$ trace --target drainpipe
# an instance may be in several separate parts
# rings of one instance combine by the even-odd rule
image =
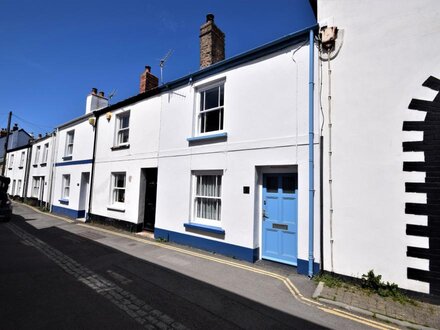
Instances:
[[[47,198],[49,205],[49,210],[52,214],[53,208],[53,193],[55,182],[55,165],[56,157],[58,149],[59,131],[58,127],[55,133],[54,131],[51,139],[52,141],[51,153],[50,164],[49,181],[50,187],[49,185],[48,198]]]
[[[312,278],[314,271],[314,31],[310,29],[309,34],[309,247],[308,270],[308,276]]]
[[[86,222],[91,222],[91,217],[90,217],[92,205],[93,190],[94,174],[95,170],[96,148],[97,142],[98,124],[100,113],[97,111],[93,111],[93,113],[96,119],[95,124],[93,128],[94,132],[93,148],[92,155],[92,162],[91,171],[89,179],[89,199],[88,204],[87,213],[85,218]]]

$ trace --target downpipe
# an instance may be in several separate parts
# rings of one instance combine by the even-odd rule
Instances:
[[[308,268],[308,276],[311,278],[314,274],[314,31],[310,29],[309,34],[309,245]]]

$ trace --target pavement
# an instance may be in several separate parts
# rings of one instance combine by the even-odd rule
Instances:
[[[345,284],[338,287],[329,287],[323,286],[321,291],[319,288],[315,294],[315,299],[322,302],[345,308],[345,309],[354,311],[405,327],[417,329],[440,329],[440,306],[426,303],[421,301],[412,300],[411,302],[404,302],[396,301],[389,297],[383,297],[378,295],[361,289],[351,284]]]
[[[141,325],[148,320],[165,328],[221,328],[219,319],[213,324],[207,315],[219,315],[231,325],[240,328],[287,328],[310,329],[315,328],[346,329],[397,329],[401,328],[422,329],[440,329],[440,306],[421,303],[415,305],[400,305],[396,302],[346,288],[328,288],[297,273],[293,267],[261,260],[254,264],[244,262],[169,242],[158,242],[146,233],[134,234],[120,231],[111,227],[87,224],[42,212],[23,204],[14,203],[14,213],[20,217],[7,224],[7,228],[27,244],[35,247],[78,282],[100,294],[117,308],[121,309],[134,321]],[[206,314],[194,309],[172,313],[177,308],[158,298],[159,294],[144,299],[154,299],[151,303],[140,302],[141,293],[132,290],[124,289],[131,284],[131,278],[138,278],[151,284],[145,291],[161,289],[160,296],[177,293],[171,300],[182,299],[204,307],[210,313]],[[96,252],[106,246],[135,258],[123,272],[117,262],[106,257],[104,266],[96,269],[96,262],[90,262],[90,249],[81,251],[82,243],[86,240],[96,244]],[[47,236],[37,238],[40,232],[51,229],[51,236],[62,236],[68,241],[75,243],[75,259],[68,256],[73,254],[65,243],[54,247],[44,243]],[[222,307],[213,296],[213,291],[224,300],[231,308]],[[160,270],[160,276],[143,266],[147,262],[150,267]],[[196,314],[197,322],[182,315]],[[21,222],[32,225],[32,233],[28,228],[21,226]],[[178,277],[167,276],[170,271]],[[157,305],[161,306],[160,310],[153,308]],[[193,286],[193,281],[198,283],[197,287]],[[193,291],[200,291],[199,296]]]

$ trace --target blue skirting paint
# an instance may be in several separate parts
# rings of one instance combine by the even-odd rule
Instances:
[[[208,140],[218,139],[227,138],[227,132],[223,132],[223,133],[212,134],[193,137],[186,138],[188,142],[192,142]]]
[[[91,159],[85,159],[87,160],[70,161],[55,163],[55,166],[58,167],[62,166],[79,165],[86,164],[90,164],[94,161]]]
[[[52,213],[64,216],[66,216],[73,219],[86,217],[85,216],[85,210],[75,210],[57,206],[53,206],[52,209]]]
[[[220,235],[224,235],[225,234],[225,230],[219,227],[217,227],[205,225],[190,223],[184,223],[184,227],[191,230],[192,229],[193,230],[207,232]]]
[[[259,257],[259,248],[255,248],[253,249],[239,246],[217,241],[180,233],[158,228],[155,228],[154,233],[156,239],[162,239],[178,243],[213,252],[232,257],[234,258],[251,262],[255,262]]]
[[[298,274],[307,275],[309,275],[309,260],[297,259],[297,270]],[[320,264],[315,262],[313,264],[313,273],[315,274],[319,272],[320,268]]]

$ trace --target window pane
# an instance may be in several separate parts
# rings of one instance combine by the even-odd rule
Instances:
[[[127,129],[125,129],[123,130],[118,133],[119,135],[119,136],[118,140],[120,144],[123,143],[127,143],[129,139],[129,130]]]
[[[120,188],[124,188],[125,186],[125,175],[116,175],[115,178],[115,187]]]
[[[204,126],[202,130],[202,132],[207,132],[220,130],[222,126],[220,122],[221,117],[220,114],[221,110],[215,110],[217,111],[211,111],[201,115],[205,117],[204,124]]]
[[[295,191],[297,188],[297,181],[295,177],[291,176],[283,176],[282,180],[282,184],[283,192],[286,193],[295,193]]]
[[[203,93],[200,93],[200,110],[205,110],[205,92],[201,92]]]
[[[224,104],[224,87],[222,84],[220,87],[220,104],[218,105],[223,106]]]
[[[129,126],[129,116],[125,115],[126,116],[120,117],[120,128],[128,128]]]
[[[116,194],[116,200],[114,201],[118,202],[123,203],[125,202],[125,189],[117,189],[115,190]]]
[[[278,191],[278,177],[274,176],[268,176],[266,180],[266,186],[267,192],[273,193],[277,193]]]
[[[217,176],[217,191],[216,194],[217,192],[216,196],[218,197],[221,197],[221,181],[222,177],[221,176]]]
[[[205,91],[205,99],[206,97],[205,104],[206,102],[205,107],[204,109],[208,109],[218,107],[219,105],[219,87],[216,87]]]

